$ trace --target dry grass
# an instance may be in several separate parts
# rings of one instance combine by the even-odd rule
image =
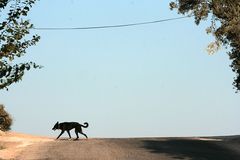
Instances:
[[[0,145],[0,150],[5,149],[5,147]]]
[[[6,148],[3,143],[0,142],[0,150],[2,150]]]

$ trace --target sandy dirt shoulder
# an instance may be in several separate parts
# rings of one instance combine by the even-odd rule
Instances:
[[[41,145],[44,143],[49,142],[54,140],[46,137],[34,136],[20,133],[12,132],[0,132],[0,159],[14,159],[27,148],[30,146],[35,145]]]

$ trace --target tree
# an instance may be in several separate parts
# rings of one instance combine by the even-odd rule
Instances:
[[[177,9],[179,14],[189,15],[190,16],[194,16],[197,26],[202,20],[207,20],[210,16],[211,20],[211,24],[206,30],[207,33],[211,33],[215,38],[215,42],[211,43],[208,48],[209,48],[210,54],[217,50],[221,45],[226,47],[229,51],[227,52],[231,61],[232,61],[230,66],[232,69],[232,71],[236,73],[236,77],[234,79],[233,85],[236,90],[236,92],[240,91],[240,1],[238,0],[176,0],[170,3],[170,9]]]
[[[12,121],[13,121],[10,114],[6,111],[4,105],[0,104],[0,130],[3,131],[7,131],[11,129]]]
[[[29,36],[31,27],[32,29],[34,24],[31,24],[29,20],[26,20],[26,17],[32,6],[36,0],[0,0],[0,89],[6,89],[10,85],[21,80],[25,72],[32,68],[42,68],[33,62],[26,62],[16,63],[16,58],[22,57],[26,52],[27,48],[35,44],[39,41],[40,37],[37,35],[33,35]]]

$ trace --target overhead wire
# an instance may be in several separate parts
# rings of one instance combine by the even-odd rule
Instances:
[[[122,24],[112,25],[95,26],[79,27],[34,27],[31,29],[40,30],[84,30],[99,29],[116,28],[126,27],[137,26],[151,24],[164,22],[169,21],[177,20],[191,17],[189,16],[182,16],[184,17],[179,17],[173,18],[163,19],[152,21],[141,22],[135,23]]]

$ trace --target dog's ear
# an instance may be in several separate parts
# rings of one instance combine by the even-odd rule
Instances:
[[[56,124],[59,124],[58,120]]]

